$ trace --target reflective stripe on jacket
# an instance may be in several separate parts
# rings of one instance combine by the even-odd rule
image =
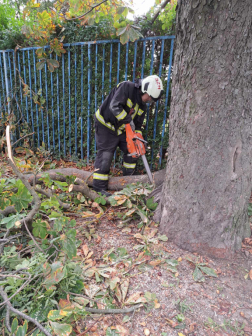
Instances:
[[[120,83],[115,87],[111,91],[95,114],[98,121],[102,124],[110,129],[112,133],[118,135],[122,134],[125,130],[125,123],[123,122],[124,118],[128,115],[132,107],[134,110],[131,116],[135,124],[136,129],[140,134],[142,124],[145,116],[146,106],[142,101],[139,86],[138,80],[137,79],[135,83],[127,81]]]

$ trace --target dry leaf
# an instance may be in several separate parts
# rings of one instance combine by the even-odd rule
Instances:
[[[180,257],[177,259],[180,263],[182,260],[182,258]]]
[[[146,326],[146,322],[140,322],[140,325],[145,326]]]
[[[167,318],[165,318],[165,319],[169,325],[173,328],[175,328],[178,324],[179,323],[175,322],[174,321]]]
[[[89,249],[87,245],[86,244],[82,246],[82,248],[85,258],[87,256]]]
[[[154,300],[154,305],[155,309],[161,308],[160,307],[160,302],[159,304],[157,299]]]
[[[122,299],[123,303],[125,299],[128,291],[129,285],[129,279],[127,279],[123,281],[121,285]]]
[[[156,266],[158,265],[163,261],[159,260],[154,260],[149,263],[150,265],[155,267]]]
[[[90,258],[93,254],[93,252],[91,250],[86,257],[87,259],[91,259]]]
[[[144,330],[144,334],[147,336],[151,335],[150,334],[150,333],[149,329],[145,328]]]
[[[128,330],[122,326],[120,325],[116,325],[116,330],[119,332],[120,336],[124,336],[128,335]]]
[[[146,297],[141,296],[142,293],[141,292],[137,292],[133,294],[125,301],[125,304],[132,304],[141,303],[145,303],[148,301],[144,298]]]

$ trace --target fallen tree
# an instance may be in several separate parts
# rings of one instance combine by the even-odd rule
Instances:
[[[59,169],[55,169],[46,171],[35,176],[34,174],[28,174],[24,176],[28,179],[29,183],[33,183],[35,178],[35,183],[39,183],[45,173],[49,174],[50,178],[57,181],[66,182],[66,176],[75,176],[80,179],[86,181],[87,185],[92,187],[93,179],[92,173],[82,170],[74,168],[63,168]],[[108,189],[117,191],[123,189],[127,184],[140,182],[141,183],[149,183],[149,180],[147,174],[143,175],[122,176],[114,177],[110,177],[109,180]],[[165,169],[153,173],[153,178],[155,187],[159,187],[163,183],[165,176]]]

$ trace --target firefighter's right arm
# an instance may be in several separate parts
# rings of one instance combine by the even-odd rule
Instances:
[[[132,120],[131,115],[127,113],[124,109],[124,106],[126,106],[128,97],[129,85],[127,82],[122,82],[116,91],[110,103],[109,107],[112,113],[116,118],[118,122],[119,123],[129,124]]]

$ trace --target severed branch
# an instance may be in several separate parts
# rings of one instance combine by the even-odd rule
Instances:
[[[34,324],[47,336],[52,336],[38,321],[25,314],[18,310],[13,307],[9,301],[8,297],[5,291],[4,291],[2,286],[0,286],[0,294],[8,308],[11,311],[15,314],[20,316],[25,319]]]
[[[47,190],[47,191],[43,189],[36,187],[35,190],[36,192],[41,194],[47,197],[47,198],[51,198],[53,196],[53,192],[51,190]],[[71,205],[66,203],[63,203],[57,196],[57,201],[58,201],[60,206],[63,210],[67,210],[69,209]]]
[[[35,203],[33,208],[32,209],[26,217],[20,221],[21,226],[22,225],[26,222],[27,224],[31,223],[36,213],[38,213],[41,203],[41,201],[39,197],[35,191],[31,186],[30,184],[21,172],[19,171],[14,162],[12,154],[10,139],[10,129],[9,124],[6,129],[6,135],[7,145],[8,155],[9,159],[7,159],[8,162],[17,176],[18,176],[28,190],[32,196]]]
[[[85,181],[81,180],[80,178],[76,178],[75,181],[75,183],[78,185],[71,184],[69,187],[69,192],[75,191],[76,192],[81,192],[81,193],[94,201],[98,196],[99,198],[99,194],[97,193],[93,190],[89,188]],[[109,203],[106,199],[107,204],[109,204]]]

